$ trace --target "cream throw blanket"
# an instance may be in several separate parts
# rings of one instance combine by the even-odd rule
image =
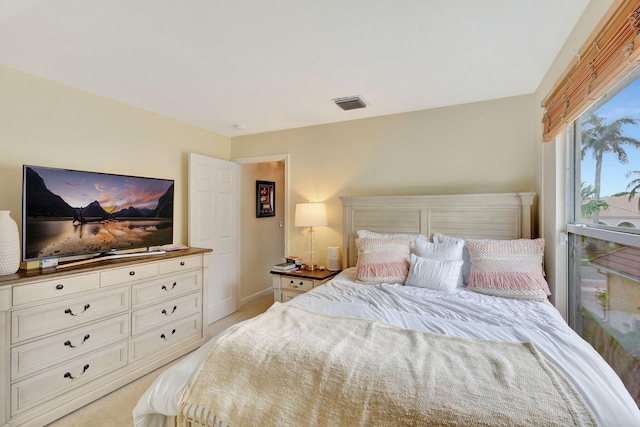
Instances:
[[[265,313],[251,320],[219,340],[182,398],[181,414],[198,414],[201,425],[260,426],[414,426],[423,425],[452,426],[596,426],[596,421],[582,399],[564,376],[541,356],[531,343],[505,343],[444,336],[430,333],[403,329],[368,320],[328,316],[285,304],[277,303]],[[178,425],[189,425],[186,416],[178,417]]]

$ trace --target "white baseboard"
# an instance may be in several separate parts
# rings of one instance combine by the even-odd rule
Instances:
[[[242,299],[241,298],[240,304],[243,305],[250,302],[255,300],[266,296],[269,295],[273,296],[273,288],[269,287],[269,288],[263,290],[259,292],[253,294],[249,296]]]

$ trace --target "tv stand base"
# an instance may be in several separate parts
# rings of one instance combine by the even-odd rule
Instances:
[[[163,250],[159,250],[155,251],[135,252],[130,253],[114,254],[99,256],[84,260],[66,263],[57,265],[56,269],[61,269],[68,268],[91,263],[98,262],[104,260],[144,256],[165,254],[167,252]]]

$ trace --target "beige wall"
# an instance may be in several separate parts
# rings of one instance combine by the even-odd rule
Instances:
[[[546,278],[553,293],[552,301],[566,319],[567,313],[567,246],[560,243],[559,234],[565,230],[566,216],[566,157],[567,143],[564,133],[550,143],[542,143],[542,126],[540,125],[544,111],[540,106],[544,98],[550,93],[559,77],[563,74],[582,46],[611,5],[614,0],[592,0],[572,32],[568,40],[556,58],[535,94],[536,116],[536,162],[537,166],[536,181],[536,192],[542,195],[539,206],[539,213],[542,220],[540,226],[546,242],[545,255]]]
[[[187,153],[192,152],[228,160],[230,156],[230,139],[212,132],[25,73],[0,66],[0,209],[11,210],[13,218],[20,224],[22,168],[24,164],[176,179],[175,210],[176,227],[173,238],[176,243],[187,243]]]
[[[9,209],[18,221],[21,209],[21,164],[73,168],[176,179],[176,242],[187,243],[187,152],[194,152],[222,159],[289,154],[290,188],[289,218],[293,218],[295,202],[327,201],[329,226],[316,228],[320,264],[326,264],[326,246],[342,245],[340,195],[431,194],[522,191],[536,191],[539,195],[540,229],[547,241],[546,270],[557,303],[561,305],[566,292],[564,247],[557,245],[557,235],[564,225],[564,147],[562,143],[541,144],[540,104],[613,0],[592,0],[587,9],[535,94],[465,105],[239,137],[232,139],[189,125],[5,67],[0,67],[0,209]],[[289,254],[303,253],[305,240],[289,220]],[[243,251],[254,241],[248,233],[243,236],[242,273],[247,276],[252,268],[249,256]],[[240,291],[244,297],[261,290],[252,286]]]
[[[535,166],[531,161],[536,151],[533,141],[535,109],[530,95],[473,104],[233,138],[229,138],[174,120],[12,69],[0,66],[0,190],[0,209],[9,209],[18,223],[21,212],[21,165],[29,164],[176,179],[176,242],[187,243],[187,153],[192,152],[223,159],[290,154],[290,219],[296,202],[327,201],[329,226],[316,228],[317,245],[321,264],[326,264],[326,246],[342,246],[341,226],[342,220],[338,195],[401,194],[441,194],[461,192],[533,191],[535,183]],[[242,220],[243,235],[241,260],[243,281],[240,297],[245,298],[267,288],[271,284],[254,275],[264,274],[273,261],[270,252],[259,260],[264,266],[255,268],[255,233],[251,231],[256,217]],[[305,239],[289,220],[289,254],[303,254]],[[243,194],[253,194],[255,189],[243,190]]]
[[[331,246],[342,246],[342,213],[338,195],[391,195],[534,191],[537,168],[534,161],[539,145],[534,142],[536,110],[532,96],[519,96],[486,102],[309,127],[233,138],[231,146],[232,158],[290,153],[290,197],[289,218],[293,218],[296,203],[311,201],[326,201],[329,227],[316,227],[316,238],[320,264],[326,265],[326,247]],[[289,220],[289,255],[303,255],[305,239]]]
[[[285,254],[284,229],[279,225],[284,224],[285,188],[285,170],[283,161],[246,164],[240,166],[241,174],[241,283],[240,296],[241,300],[254,297],[272,286],[272,281],[269,271],[274,264],[281,263]],[[274,217],[268,217],[256,218],[256,180],[271,181],[276,182],[276,208]]]

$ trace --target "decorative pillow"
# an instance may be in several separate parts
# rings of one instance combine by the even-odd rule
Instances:
[[[399,233],[391,234],[379,233],[361,229],[356,231],[357,235],[357,238],[393,238],[400,237],[402,238],[407,237],[411,239],[411,246],[410,248],[412,253],[416,253],[416,245],[420,246],[424,241],[427,244],[431,244],[430,240],[426,236],[419,234],[415,234]]]
[[[463,285],[467,285],[469,283],[469,279],[471,271],[471,262],[468,249],[465,244],[464,239],[448,236],[438,233],[434,233],[433,237],[433,241],[437,243],[449,243],[447,244],[462,242],[463,246],[463,254],[462,258],[464,262],[461,270],[463,281]]]
[[[528,300],[546,300],[550,293],[548,285],[543,276],[542,261],[544,250],[544,239],[497,240],[474,240],[470,239],[466,241],[472,264],[472,268],[468,288],[476,292],[503,297]]]
[[[415,234],[407,234],[399,233],[391,234],[379,233],[366,230],[357,230],[356,232],[358,238],[393,238],[400,237],[402,238],[407,237],[413,240],[418,236]]]
[[[416,238],[420,237],[424,237],[419,234],[397,233],[390,234],[388,233],[376,233],[375,231],[363,230],[359,230],[355,232],[358,236],[358,240],[364,237],[373,237],[377,239],[392,239],[395,237],[407,237],[411,239],[411,245],[413,248],[413,242]]]
[[[367,284],[390,283],[395,283],[404,284],[409,270],[409,261],[411,238],[407,237],[375,238],[367,237],[356,239],[355,243],[358,253],[355,282]]]
[[[452,261],[463,260],[464,240],[456,239],[458,241],[454,241],[443,243],[434,243],[429,241],[426,237],[419,235],[413,242],[411,252],[422,258],[427,258],[435,260],[445,260]],[[459,271],[459,276],[457,279],[457,286],[462,287],[464,284],[461,271]]]
[[[462,260],[437,260],[420,257],[411,253],[409,273],[404,285],[410,286],[421,287],[444,292],[453,292],[457,287],[458,280],[463,262]]]

